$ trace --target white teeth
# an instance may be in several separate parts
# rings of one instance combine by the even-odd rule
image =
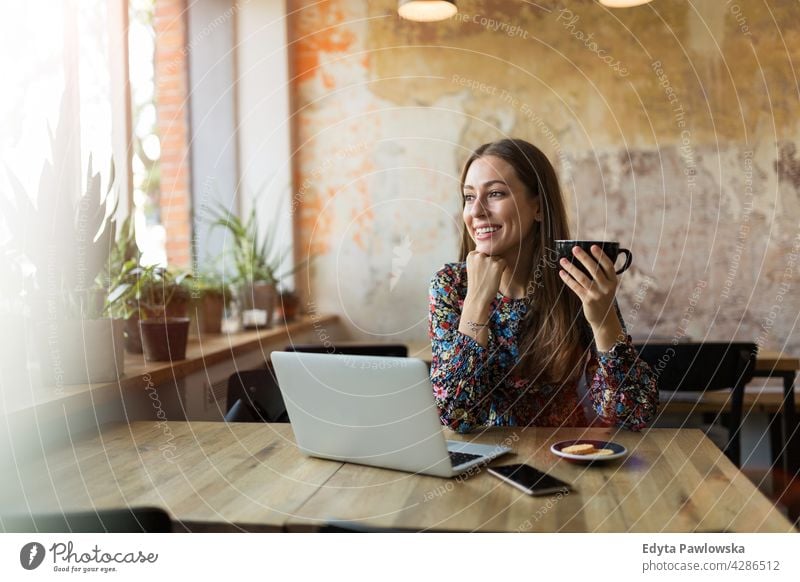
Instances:
[[[475,230],[476,234],[480,235],[488,233],[493,232],[499,229],[499,227],[495,226],[491,227],[482,227]]]

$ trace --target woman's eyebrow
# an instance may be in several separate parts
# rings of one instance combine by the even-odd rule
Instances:
[[[492,180],[483,183],[483,187],[486,188],[494,184],[500,184],[505,186],[509,186],[504,181],[500,180]],[[464,185],[462,190],[474,190],[474,187],[470,185]]]

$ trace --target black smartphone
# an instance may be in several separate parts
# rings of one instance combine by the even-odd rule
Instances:
[[[529,495],[545,495],[553,493],[567,493],[571,491],[570,485],[551,476],[531,466],[524,464],[513,464],[496,467],[489,467],[488,472],[516,487]]]

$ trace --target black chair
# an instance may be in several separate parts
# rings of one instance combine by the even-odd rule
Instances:
[[[402,344],[372,344],[352,342],[341,342],[335,345],[331,344],[295,344],[287,346],[284,351],[312,353],[323,353],[343,355],[365,355],[389,357],[408,357],[408,349],[406,345]]]
[[[152,533],[168,533],[172,531],[172,522],[169,514],[160,508],[144,507],[106,510],[44,514],[7,515],[0,517],[1,530],[8,533]]]
[[[387,528],[367,525],[358,522],[334,520],[335,521],[329,521],[319,527],[317,533],[417,533],[417,530],[398,528]],[[447,530],[436,530],[437,533],[443,533]]]
[[[271,362],[267,362],[266,368],[240,372],[232,375],[228,380],[227,411],[224,418],[226,422],[290,422]],[[341,355],[373,355],[391,357],[407,357],[407,347],[402,344],[370,344],[345,342],[335,345],[329,344],[294,344],[286,347],[285,351],[313,353],[325,353]]]
[[[239,372],[230,376],[228,381],[227,404],[227,411],[224,418],[226,422],[268,422],[272,423],[289,422],[288,414],[280,391],[272,364],[268,362],[265,368]]]
[[[709,391],[731,390],[731,406],[727,416],[728,436],[723,448],[726,455],[739,467],[741,451],[740,438],[742,419],[744,390],[746,385],[753,377],[758,345],[754,343],[705,342],[707,343],[649,343],[636,346],[640,359],[648,363],[657,378],[659,390],[663,392],[692,391],[698,392]]]

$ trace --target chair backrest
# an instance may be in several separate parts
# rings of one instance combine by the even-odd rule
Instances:
[[[738,384],[743,386],[752,379],[757,355],[757,347],[756,343],[736,342],[706,342],[704,343],[648,343],[635,346],[641,359],[649,365],[657,378],[659,389],[665,391],[710,391],[734,388]]]
[[[226,422],[289,422],[288,416],[272,364],[268,361],[265,368],[238,372],[229,377],[228,384]]]
[[[95,511],[6,516],[0,518],[4,532],[29,533],[138,533],[169,533],[173,530],[170,515],[160,508],[143,507],[100,510]]]
[[[346,355],[367,355],[389,357],[408,357],[408,349],[406,345],[402,344],[373,344],[350,342],[341,342],[334,345],[329,343],[323,344],[295,344],[287,346],[284,351],[312,353],[324,353]]]
[[[659,390],[671,392],[682,391],[710,391],[731,389],[730,410],[727,423],[729,432],[728,441],[724,448],[725,453],[738,467],[740,463],[741,440],[740,436],[743,411],[744,386],[753,378],[757,351],[756,343],[732,342],[706,342],[704,343],[649,343],[636,346],[640,359],[648,363],[656,377]]]

